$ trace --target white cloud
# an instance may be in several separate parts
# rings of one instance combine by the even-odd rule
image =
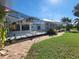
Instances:
[[[47,3],[53,5],[57,5],[61,4],[64,0],[47,0]]]

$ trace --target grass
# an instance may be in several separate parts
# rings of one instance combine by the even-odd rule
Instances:
[[[26,59],[79,59],[79,33],[66,33],[62,36],[58,37],[49,39],[38,43],[33,45],[28,54],[25,58]]]

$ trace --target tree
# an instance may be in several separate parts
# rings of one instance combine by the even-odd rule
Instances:
[[[79,32],[79,18],[76,18],[75,21],[76,27]]]
[[[3,23],[5,21],[3,19],[5,15],[5,11],[4,10],[5,8],[4,7],[0,5],[0,23]]]
[[[65,26],[66,27],[66,31],[70,31],[71,26],[70,22],[71,24],[71,19],[70,19],[67,17],[63,17],[61,20]]]
[[[5,25],[6,25],[5,22],[6,22],[4,18],[6,14],[5,7],[1,5],[0,6],[0,33],[1,39],[0,37],[1,41],[0,39],[2,47],[1,49],[3,49],[5,45],[6,33],[7,29]]]
[[[75,14],[73,15],[79,17],[79,2],[74,8],[73,14]],[[78,32],[79,30],[79,18],[76,18],[75,20],[75,24],[76,23],[78,24],[76,25]]]
[[[79,17],[79,2],[74,8],[73,13],[75,16]]]

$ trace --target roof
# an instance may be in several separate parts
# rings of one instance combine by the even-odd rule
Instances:
[[[42,19],[43,21],[50,22],[56,22],[54,20],[46,19]]]
[[[11,10],[11,12],[7,14],[6,18],[10,19],[8,20],[10,23],[13,23],[18,21],[27,20],[27,21],[40,20],[39,18],[36,17],[30,16],[24,14],[13,10]],[[12,19],[10,17],[13,17]],[[13,20],[12,20],[13,19]]]

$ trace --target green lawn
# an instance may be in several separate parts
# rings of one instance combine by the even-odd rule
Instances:
[[[62,36],[58,37],[49,39],[38,43],[33,45],[29,52],[27,57],[24,58],[27,59],[79,59],[79,33],[66,33]]]

